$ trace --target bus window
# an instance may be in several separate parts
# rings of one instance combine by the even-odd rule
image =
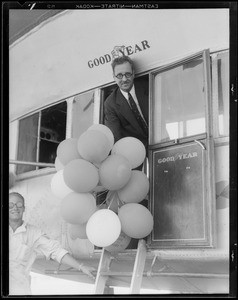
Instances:
[[[80,94],[74,97],[73,103],[72,124],[72,137],[75,138],[79,138],[79,136],[89,128],[93,123],[94,103],[94,91],[90,91],[90,92],[84,94]]]
[[[19,121],[19,136],[18,147],[17,160],[36,162],[37,150],[37,139],[38,127],[39,113],[38,113],[28,117],[27,117]],[[34,170],[37,168],[35,166],[27,165],[17,165],[16,172],[16,174],[19,174]]]
[[[152,126],[151,143],[154,144],[166,141],[185,137],[204,133],[206,131],[205,120],[205,106],[204,87],[203,62],[201,59],[197,59],[157,74],[156,73],[153,84],[153,91],[154,97],[152,115],[153,124]]]
[[[19,132],[18,147],[17,160],[31,162],[54,163],[56,156],[56,150],[60,142],[65,139],[66,127],[66,123],[67,103],[63,102],[41,111],[37,113],[20,120],[19,123]],[[19,174],[34,170],[41,168],[36,166],[30,165],[17,165],[16,174]]]

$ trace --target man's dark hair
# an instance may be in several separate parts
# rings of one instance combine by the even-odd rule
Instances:
[[[9,197],[12,195],[17,196],[23,200],[24,206],[25,204],[25,199],[24,198],[20,193],[16,192],[11,192],[10,194],[9,192]]]
[[[127,56],[120,56],[116,58],[112,61],[111,65],[114,73],[115,66],[118,65],[122,64],[126,62],[129,62],[132,68],[132,71],[134,71],[134,65],[132,59]]]

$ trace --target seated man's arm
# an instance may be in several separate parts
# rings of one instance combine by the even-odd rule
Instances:
[[[35,243],[35,247],[42,251],[42,252],[48,260],[50,258],[60,263],[62,263],[81,271],[87,275],[92,278],[94,278],[94,276],[90,273],[95,269],[80,263],[69,254],[68,251],[61,247],[60,243],[56,240],[50,239],[46,234],[42,233],[41,234]]]

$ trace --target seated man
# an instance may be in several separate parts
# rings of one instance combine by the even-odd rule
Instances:
[[[67,250],[61,248],[59,242],[51,239],[39,229],[23,221],[23,214],[25,210],[25,205],[23,196],[20,194],[12,191],[9,195],[9,295],[31,295],[30,278],[30,271],[35,259],[34,251],[39,251],[44,254],[46,258],[51,258],[59,262],[67,265],[81,271],[93,279],[95,277],[90,273],[95,269],[81,264],[70,255]]]

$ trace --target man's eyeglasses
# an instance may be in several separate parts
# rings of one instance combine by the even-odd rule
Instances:
[[[24,206],[22,202],[12,203],[11,201],[9,204],[9,209],[11,209],[15,206],[18,208],[22,208]]]
[[[128,72],[124,74],[120,73],[114,76],[117,77],[115,78],[122,79],[124,75],[127,79],[131,77],[132,75],[132,73]]]

